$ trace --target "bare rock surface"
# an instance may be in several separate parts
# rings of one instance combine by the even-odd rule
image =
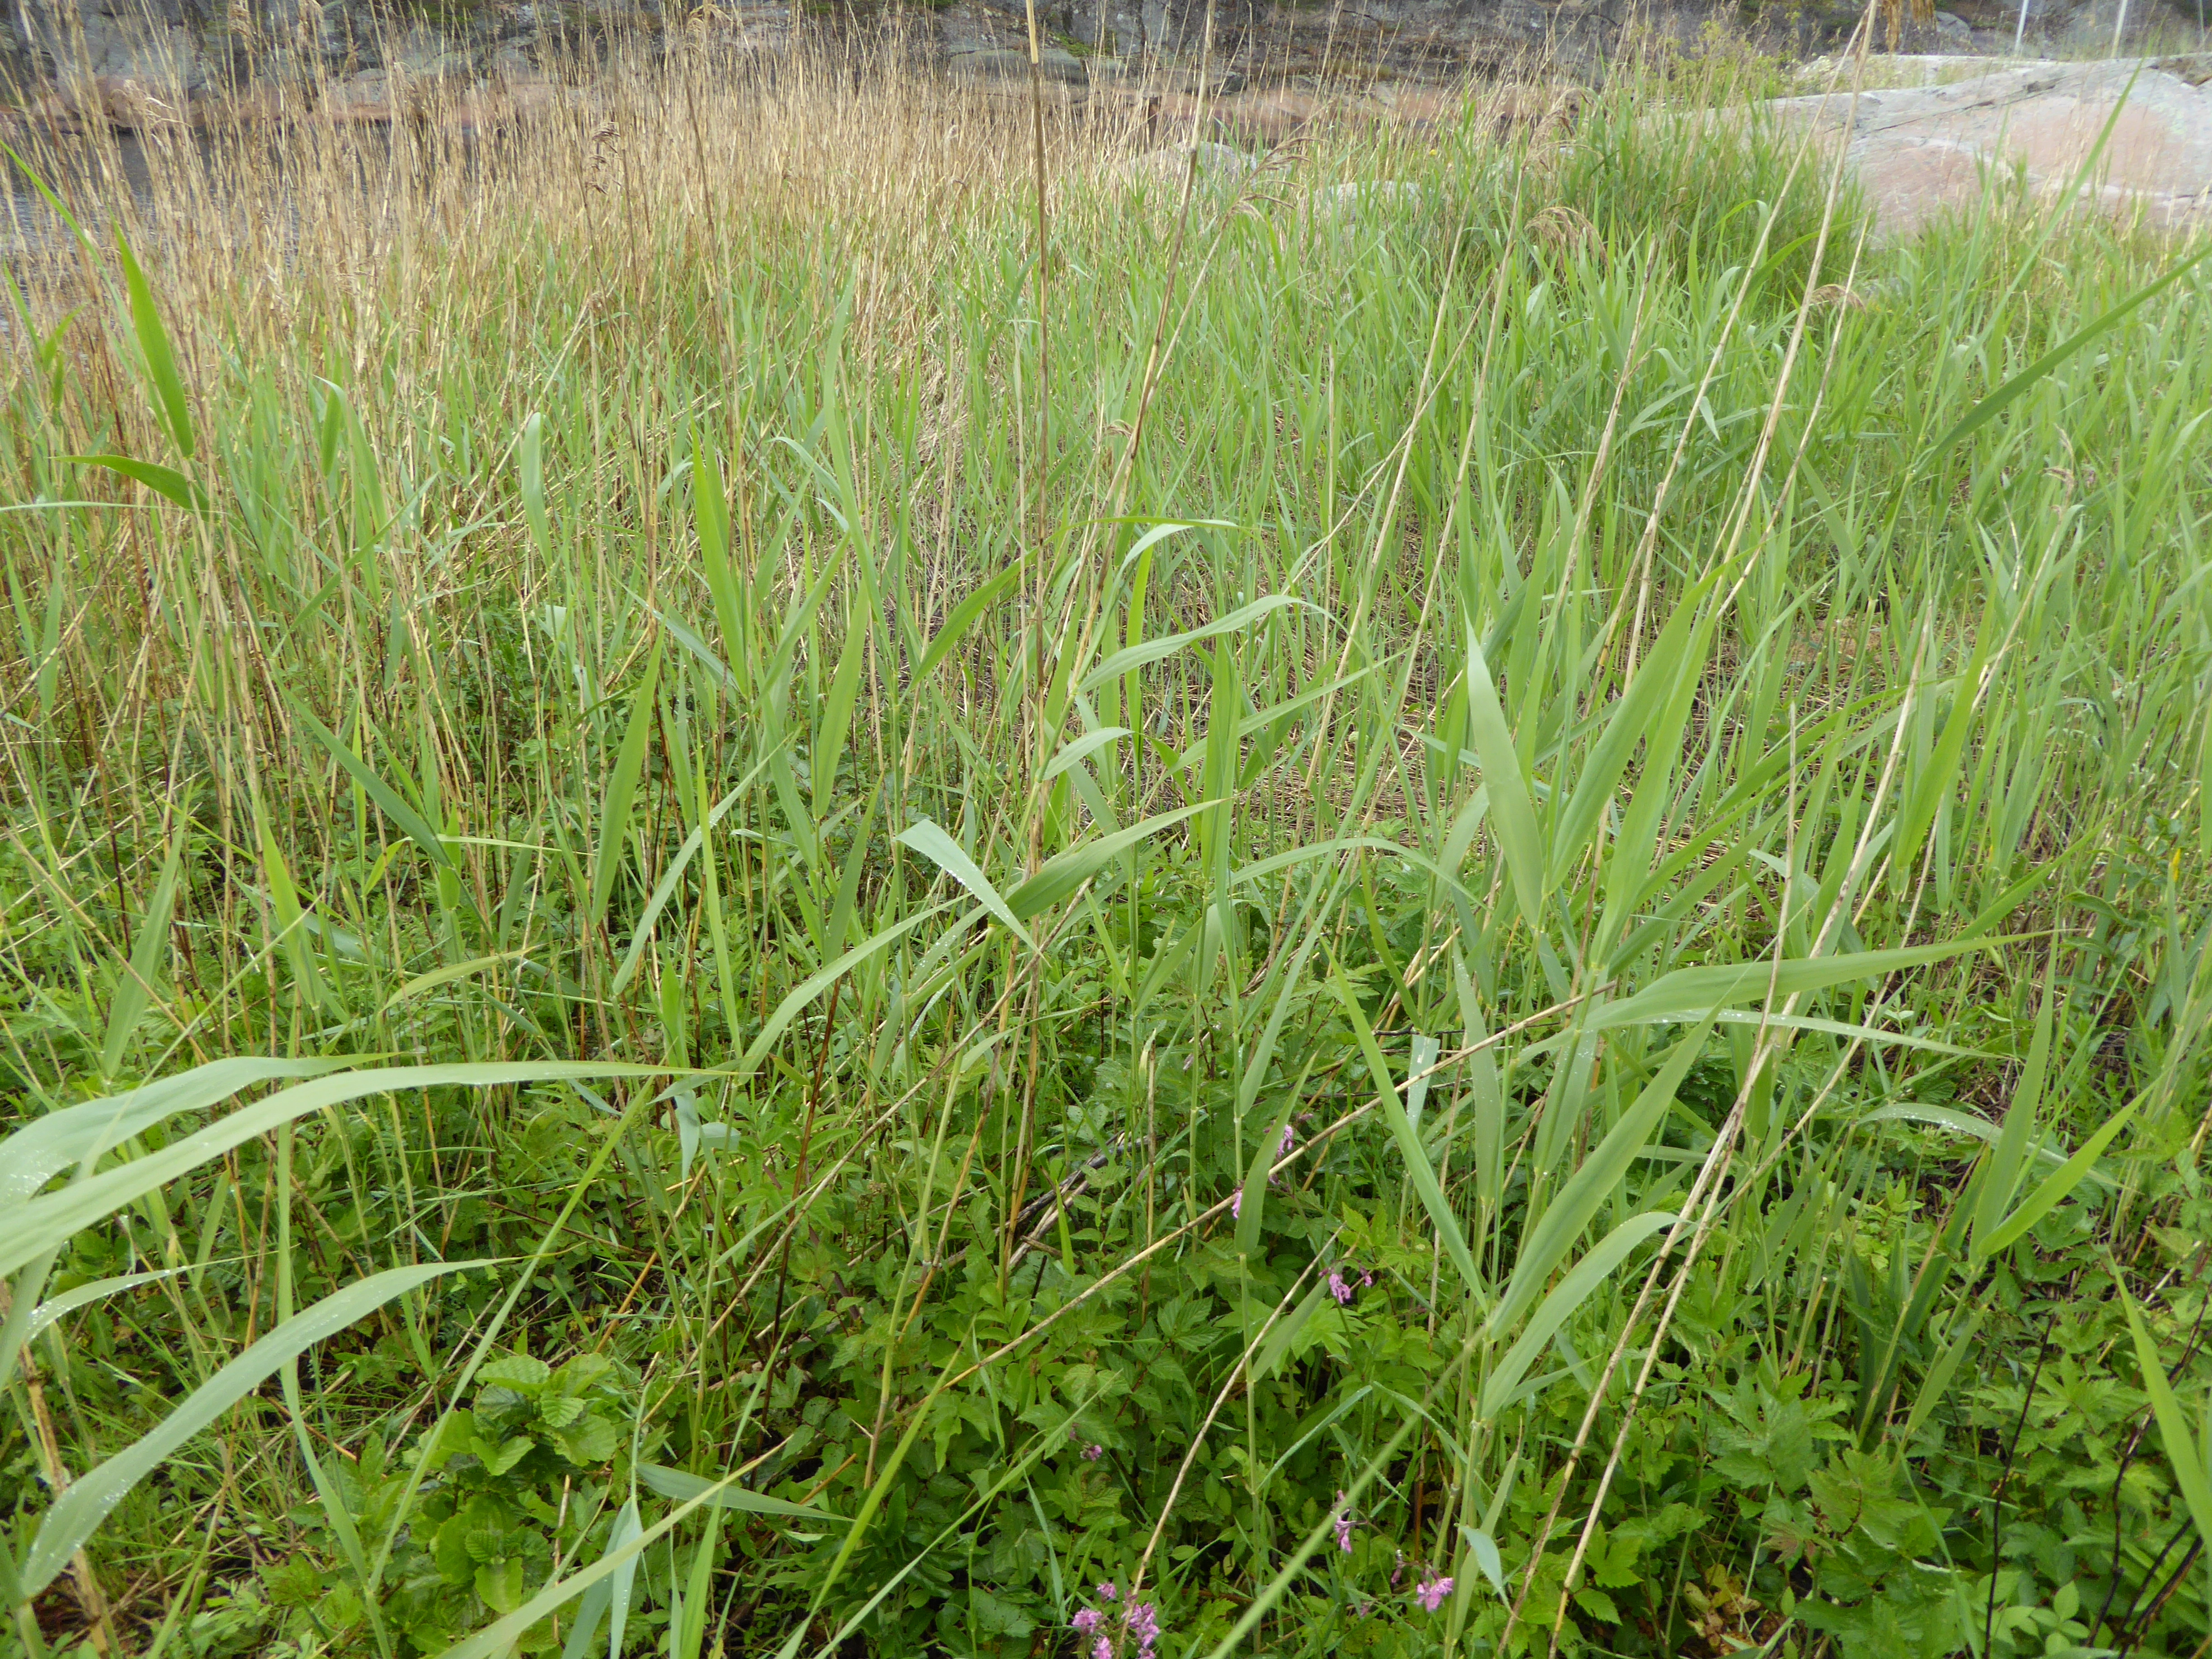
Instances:
[[[1872,90],[1936,87],[2014,70],[2061,67],[2055,60],[1968,52],[1961,53],[1872,53],[1866,61],[1863,84]],[[1809,59],[1796,67],[1792,80],[1808,88],[1825,88],[1840,76],[1847,85],[1852,74],[1850,58],[1824,54]]]
[[[1370,89],[1419,101],[1437,83],[1535,76],[1599,82],[1630,36],[1698,51],[1715,28],[1788,56],[1836,48],[1859,20],[1859,0],[1793,0],[1792,5],[1747,7],[1728,0],[852,0],[802,8],[778,0],[0,0],[0,106],[56,99],[55,113],[73,124],[158,125],[270,88],[386,76],[382,90],[364,83],[343,101],[355,111],[406,106],[409,85],[445,84],[449,95],[524,76],[500,62],[520,58],[532,70],[574,84],[613,54],[653,56],[680,41],[728,64],[783,52],[802,39],[872,39],[890,32],[986,96],[1027,82],[1031,17],[1047,50],[1042,78],[1073,93],[1141,81],[1156,88],[1206,64],[1211,91],[1287,86],[1335,94]],[[2198,36],[2198,0],[1951,0],[1952,8],[1907,26],[1893,46],[1931,55],[1925,72],[1895,60],[1905,79],[1952,77],[1959,54],[2028,49],[2081,54],[2122,35],[2143,40]],[[1237,112],[1254,137],[1276,137],[1307,124],[1312,114],[1279,104]]]
[[[1370,218],[1385,220],[1417,212],[1425,203],[1421,187],[1413,182],[1393,180],[1358,180],[1322,187],[1299,205],[1299,222],[1328,228],[1348,228]]]
[[[2116,214],[2137,215],[2158,228],[2212,226],[2212,86],[2192,82],[2197,60],[2136,60],[2081,64],[2036,63],[1939,86],[1857,92],[1838,90],[1771,102],[1765,109],[1783,123],[1843,142],[1883,234],[1908,234],[1940,216],[1975,205],[1992,176],[2019,175],[2031,197],[2049,198],[2083,179],[2082,199]]]
[[[1163,147],[1112,164],[1104,173],[1107,183],[1125,186],[1140,186],[1155,191],[1180,189],[1188,173],[1201,186],[1216,190],[1238,187],[1260,164],[1259,158],[1226,144],[1210,140],[1196,143]]]

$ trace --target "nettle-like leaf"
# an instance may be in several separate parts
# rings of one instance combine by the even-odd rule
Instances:
[[[1035,1622],[1019,1607],[979,1589],[971,1591],[970,1607],[976,1629],[982,1633],[1018,1639],[1028,1636],[1036,1627]]]
[[[433,1541],[432,1558],[441,1576],[450,1584],[465,1585],[471,1581],[477,1564],[468,1547],[468,1539],[477,1524],[471,1513],[464,1512],[451,1516],[439,1528]]]
[[[1813,1499],[1823,1524],[1841,1549],[1852,1555],[1863,1570],[1877,1573],[1940,1547],[1940,1525],[1945,1513],[1898,1491],[1897,1468],[1890,1456],[1881,1452],[1868,1453],[1853,1447],[1844,1449],[1838,1459],[1808,1477]]]
[[[480,1433],[474,1414],[467,1411],[456,1411],[447,1415],[423,1441],[420,1453],[428,1471],[434,1473],[457,1455],[472,1455],[471,1447]]]
[[[288,1607],[312,1607],[322,1599],[327,1588],[325,1577],[309,1559],[295,1557],[264,1571],[262,1578],[265,1594],[271,1606]]]
[[[1712,1429],[1713,1470],[1730,1483],[1755,1491],[1769,1487],[1793,1495],[1802,1490],[1820,1460],[1820,1442],[1848,1437],[1829,1422],[1842,1408],[1840,1401],[1810,1403],[1789,1395],[1780,1396],[1746,1382],[1731,1395],[1717,1396],[1731,1421],[1717,1421]]]
[[[507,1557],[478,1566],[473,1576],[473,1586],[479,1597],[496,1613],[505,1615],[521,1605],[526,1589],[525,1562],[518,1557]]]
[[[472,1438],[469,1449],[483,1464],[486,1473],[495,1478],[506,1474],[534,1449],[535,1443],[529,1437],[517,1435],[494,1443],[479,1436]]]
[[[1573,1592],[1573,1602],[1577,1608],[1589,1617],[1606,1624],[1618,1624],[1621,1622],[1621,1614],[1612,1599],[1601,1590],[1586,1583]]]
[[[1645,1547],[1645,1539],[1632,1534],[1601,1528],[1584,1562],[1589,1578],[1595,1584],[1609,1589],[1630,1589],[1644,1581],[1639,1565]]]
[[[472,1528],[466,1536],[465,1547],[471,1559],[481,1565],[511,1560],[521,1561],[546,1553],[543,1540],[537,1534],[523,1528],[511,1525]]]
[[[557,1431],[555,1438],[564,1455],[573,1463],[586,1465],[605,1463],[615,1455],[622,1443],[618,1426],[603,1416],[590,1413],[569,1428]]]
[[[481,1385],[506,1388],[526,1397],[534,1398],[550,1383],[553,1375],[551,1368],[543,1360],[529,1355],[509,1354],[488,1362],[477,1375]]]
[[[554,1391],[568,1395],[579,1395],[597,1385],[611,1382],[617,1375],[618,1368],[612,1359],[599,1352],[586,1352],[574,1357],[561,1365],[554,1374],[552,1382]]]

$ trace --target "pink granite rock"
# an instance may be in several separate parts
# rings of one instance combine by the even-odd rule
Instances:
[[[2099,64],[2049,64],[1994,73],[1947,86],[1859,93],[1844,90],[1774,102],[1765,107],[1777,120],[1844,141],[1882,234],[1908,234],[1944,214],[1972,209],[1986,188],[2017,178],[2033,198],[2058,198],[2081,179],[2081,201],[2163,228],[2212,226],[2212,88],[2137,60]]]

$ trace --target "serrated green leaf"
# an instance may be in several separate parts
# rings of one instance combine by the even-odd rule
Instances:
[[[589,1414],[575,1424],[554,1434],[556,1443],[568,1460],[580,1466],[605,1463],[613,1458],[623,1443],[617,1425],[601,1415]]]
[[[489,1444],[480,1438],[472,1440],[471,1451],[483,1466],[486,1472],[495,1478],[508,1472],[534,1449],[535,1443],[527,1436],[514,1436],[496,1444]]]
[[[527,1395],[534,1395],[544,1387],[553,1374],[547,1362],[534,1356],[520,1353],[501,1355],[489,1361],[477,1373],[480,1383],[502,1386]]]

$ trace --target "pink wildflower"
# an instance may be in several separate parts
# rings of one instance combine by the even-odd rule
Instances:
[[[1141,1659],[1150,1655],[1160,1634],[1155,1604],[1149,1602],[1135,1602],[1131,1605],[1123,1621],[1138,1642],[1138,1653]]]
[[[1338,1544],[1341,1552],[1350,1553],[1352,1548],[1352,1539],[1354,1520],[1352,1510],[1346,1503],[1345,1492],[1340,1490],[1336,1495],[1340,1507],[1333,1522]]]
[[[1103,1444],[1094,1443],[1085,1448],[1081,1455],[1084,1460],[1089,1462],[1097,1462],[1103,1456]]]
[[[1096,1593],[1102,1600],[1111,1601],[1116,1600],[1119,1593],[1115,1583],[1110,1580],[1101,1583],[1097,1588]]]
[[[1328,1281],[1329,1291],[1337,1303],[1341,1305],[1347,1305],[1353,1300],[1354,1289],[1337,1271],[1332,1270]]]
[[[1278,1154],[1279,1158],[1287,1156],[1294,1150],[1296,1144],[1293,1126],[1286,1121],[1282,1131]]]
[[[1401,1550],[1396,1553],[1393,1571],[1389,1582],[1391,1588],[1395,1589],[1399,1584],[1402,1577],[1405,1565],[1404,1553]]]
[[[1359,1281],[1361,1288],[1368,1288],[1373,1285],[1373,1277],[1371,1272],[1362,1271]]]
[[[1091,1636],[1103,1619],[1103,1614],[1095,1608],[1085,1607],[1075,1613],[1071,1622],[1079,1635],[1086,1638]]]
[[[1113,1647],[1110,1639],[1102,1635],[1097,1640],[1093,1651],[1093,1659],[1114,1659]]]
[[[1446,1577],[1442,1578],[1425,1577],[1415,1591],[1416,1597],[1425,1611],[1434,1613],[1440,1608],[1443,1601],[1454,1592],[1455,1582],[1453,1578]]]
[[[1232,1196],[1231,1212],[1233,1218],[1241,1218],[1241,1206],[1242,1193],[1240,1188]]]

